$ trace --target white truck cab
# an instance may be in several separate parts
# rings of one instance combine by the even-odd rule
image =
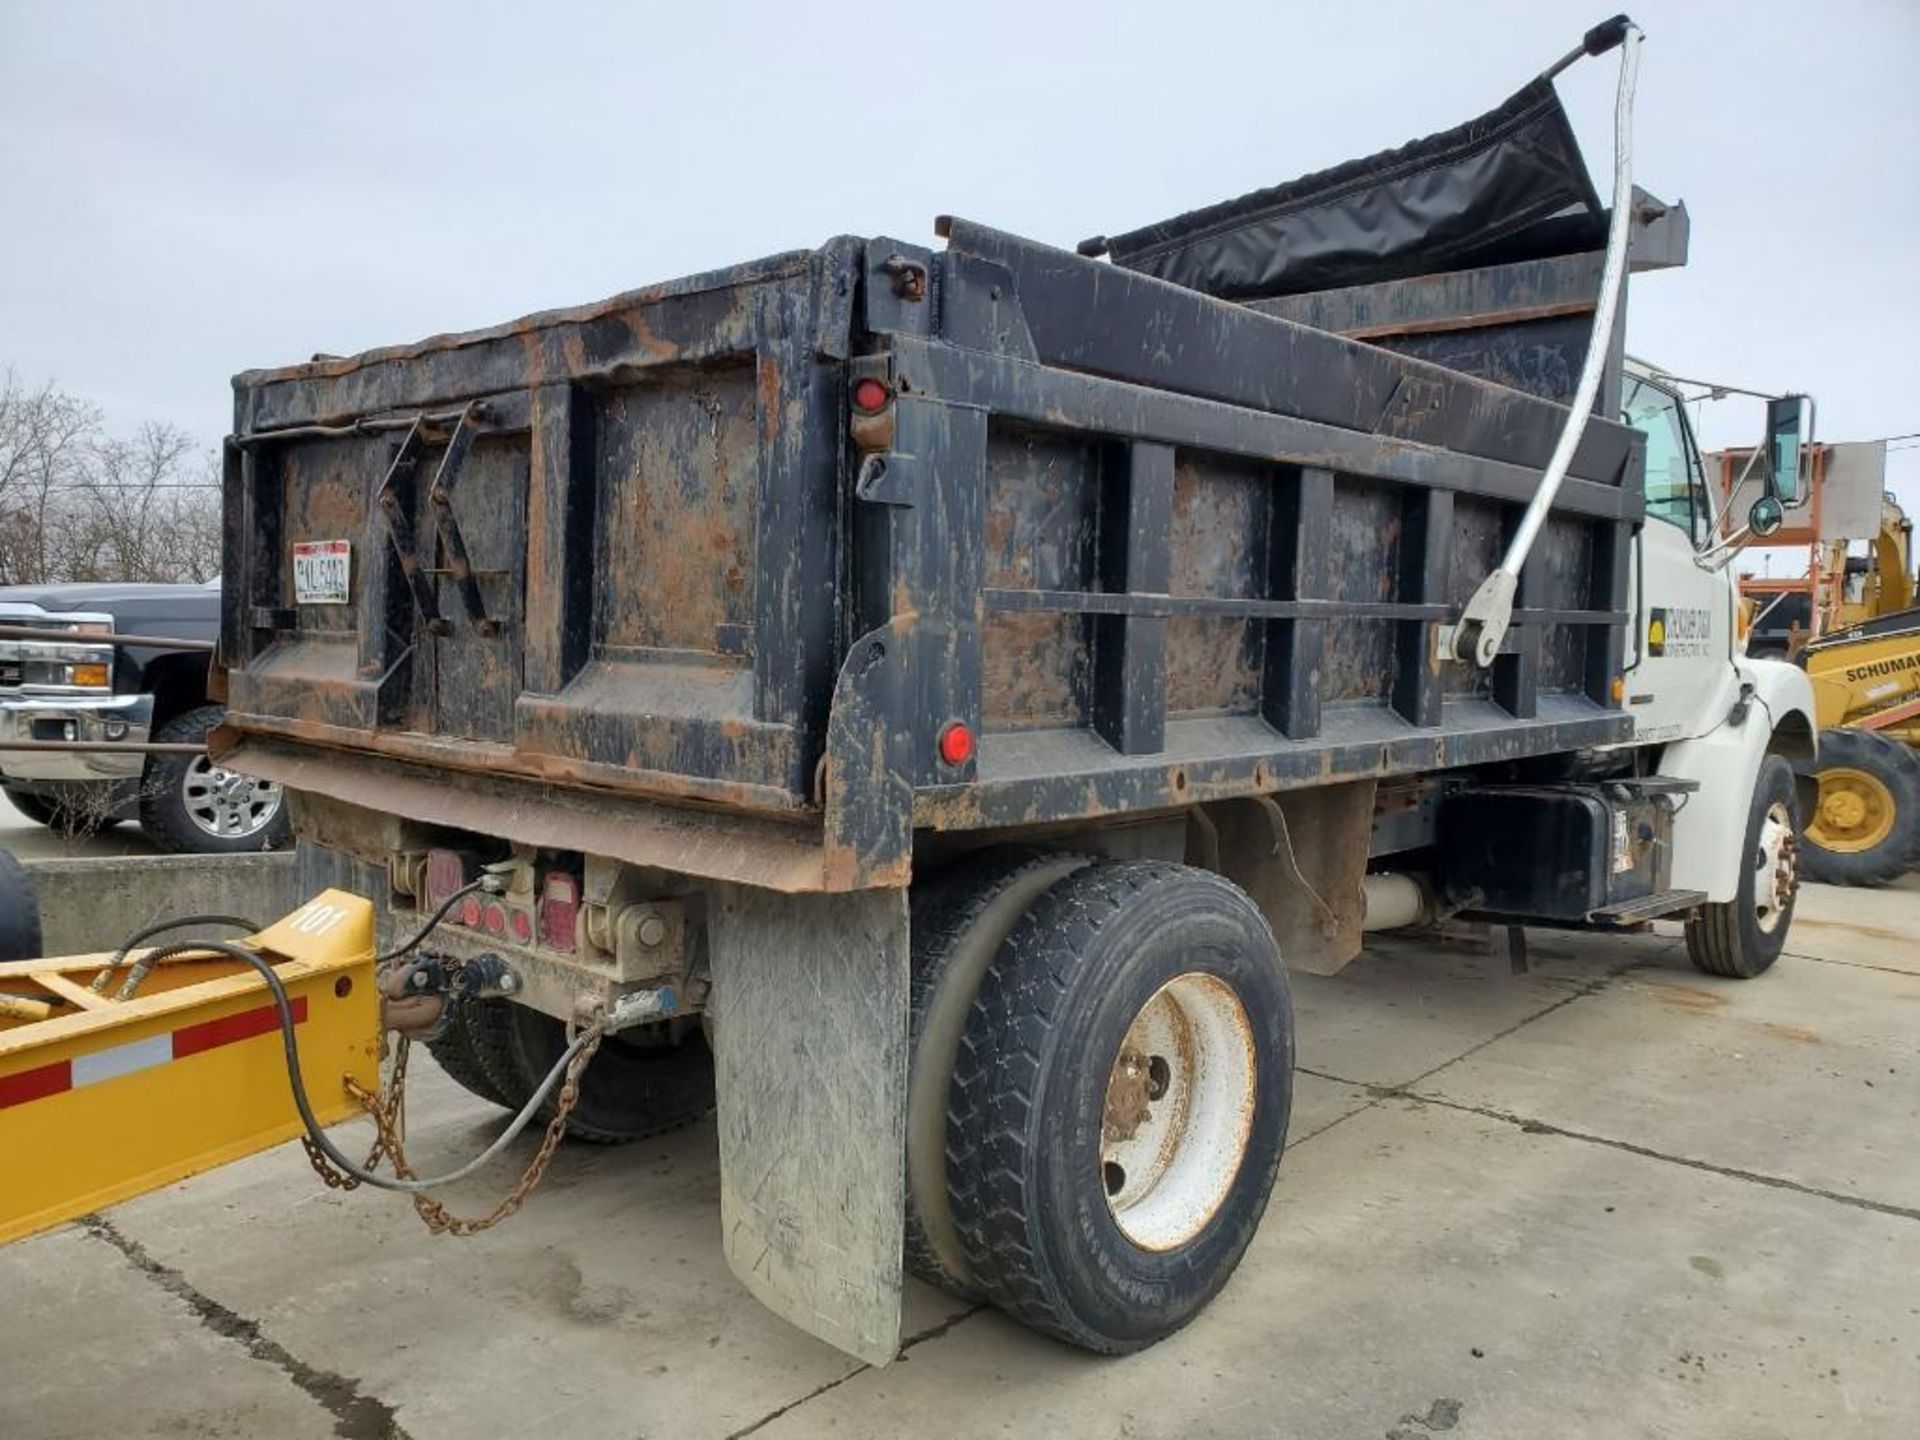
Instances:
[[[1629,359],[1622,389],[1622,416],[1646,437],[1646,518],[1632,548],[1630,571],[1634,615],[1623,664],[1624,702],[1636,721],[1633,739],[1616,748],[1635,750],[1638,771],[1697,784],[1673,817],[1672,885],[1705,893],[1709,932],[1717,925],[1748,954],[1740,968],[1770,963],[1784,941],[1798,881],[1795,766],[1804,770],[1814,757],[1815,725],[1812,688],[1803,670],[1784,662],[1748,657],[1738,623],[1739,589],[1730,563],[1743,545],[1778,528],[1783,506],[1805,502],[1800,457],[1805,437],[1802,397],[1788,397],[1769,406],[1769,443],[1760,451],[1777,474],[1750,515],[1730,514],[1707,480],[1679,386],[1651,365]]]

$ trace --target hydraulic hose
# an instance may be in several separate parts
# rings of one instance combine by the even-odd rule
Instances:
[[[576,1055],[601,1032],[592,1025],[581,1031],[565,1049],[502,1134],[470,1162],[444,1175],[409,1180],[380,1174],[353,1161],[332,1142],[314,1115],[304,1086],[291,1003],[280,977],[265,959],[240,945],[224,941],[194,941],[180,943],[155,951],[148,959],[155,961],[177,954],[212,951],[246,964],[259,974],[269,991],[276,1009],[291,1093],[309,1140],[337,1167],[360,1182],[376,1188],[410,1194],[440,1188],[471,1176],[495,1158],[529,1125]]]
[[[376,955],[376,964],[385,964],[411,953],[436,929],[457,902],[468,895],[481,890],[492,890],[491,882],[498,883],[491,875],[484,874],[452,892],[410,939],[392,950]]]
[[[243,917],[219,914],[201,914],[175,918],[153,923],[135,932],[123,941],[91,984],[91,989],[96,993],[104,994],[114,974],[134,948],[146,940],[169,931],[200,925],[234,928],[251,933],[260,930],[258,923]]]

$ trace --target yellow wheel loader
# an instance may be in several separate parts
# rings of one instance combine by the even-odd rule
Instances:
[[[1836,884],[1884,884],[1902,875],[1920,859],[1920,756],[1913,747],[1920,742],[1920,607],[1877,617],[1810,643],[1801,657],[1814,689],[1819,730],[1818,801],[1805,823],[1803,866],[1810,878]]]

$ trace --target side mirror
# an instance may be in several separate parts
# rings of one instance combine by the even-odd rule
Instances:
[[[1753,537],[1762,538],[1770,536],[1782,528],[1784,521],[1784,511],[1781,499],[1768,493],[1756,499],[1750,509],[1748,519],[1748,527]]]
[[[1798,507],[1807,503],[1808,487],[1803,458],[1811,442],[1811,401],[1804,395],[1789,395],[1769,402],[1767,410],[1767,431],[1765,450],[1767,464],[1766,493],[1775,503],[1775,510]],[[1769,533],[1761,530],[1757,519],[1760,505],[1757,501],[1753,527],[1756,534]],[[1772,528],[1777,529],[1781,522],[1777,516]]]

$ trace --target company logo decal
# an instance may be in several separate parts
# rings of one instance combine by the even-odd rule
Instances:
[[[1703,657],[1709,655],[1713,626],[1713,610],[1705,607],[1654,607],[1650,613],[1647,636],[1648,653],[1652,656]]]
[[[1920,668],[1920,652],[1912,652],[1885,659],[1866,663],[1848,668],[1844,673],[1847,682],[1856,682],[1871,678],[1894,675]]]

